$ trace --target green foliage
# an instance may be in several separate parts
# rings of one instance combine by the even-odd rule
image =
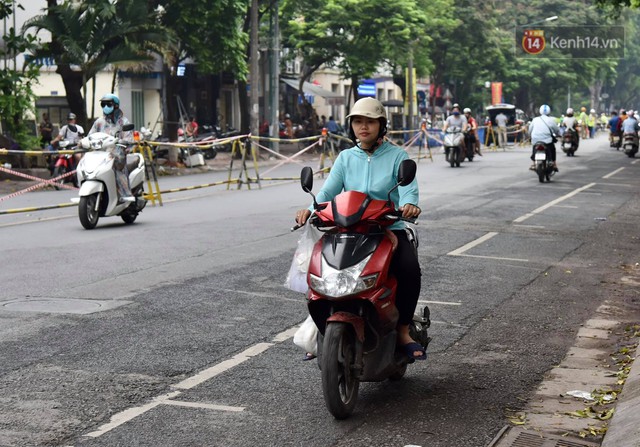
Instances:
[[[217,73],[223,71],[228,71],[235,74],[238,79],[246,80],[248,72],[247,56],[245,52],[249,39],[247,34],[242,31],[242,24],[245,19],[247,8],[247,0],[182,0],[151,0],[149,3],[153,9],[161,8],[160,21],[165,28],[172,30],[179,38],[175,46],[163,54],[171,66],[175,66],[189,57],[196,62],[200,73]]]
[[[88,80],[100,70],[111,64],[139,64],[145,61],[152,61],[152,53],[171,43],[172,32],[158,25],[156,14],[149,12],[145,1],[141,0],[113,2],[109,0],[86,0],[82,2],[64,2],[47,10],[46,14],[37,16],[24,23],[23,30],[47,30],[53,35],[52,42],[43,42],[33,54],[36,60],[41,57],[55,58],[56,64],[76,65]]]
[[[433,28],[451,26],[454,22],[448,18],[447,11],[451,10],[452,0],[399,0],[392,2],[380,0],[283,0],[281,12],[281,25],[284,47],[289,50],[289,57],[300,56],[304,61],[305,67],[302,78],[307,78],[323,64],[338,68],[344,78],[352,79],[352,86],[360,79],[372,76],[382,67],[395,71],[406,65],[412,54],[419,73],[425,73],[429,62],[425,56],[432,39],[430,32]]]
[[[30,149],[37,146],[37,140],[30,129],[24,123],[28,115],[34,115],[34,107],[35,95],[31,86],[37,81],[39,73],[27,66],[23,71],[18,71],[17,67],[8,68],[11,64],[5,64],[0,73],[0,116],[3,126],[3,130],[13,138],[23,149]],[[7,35],[2,36],[5,43],[4,49],[0,50],[0,57],[10,59],[14,55],[27,51],[34,46],[34,38],[29,35],[17,35],[14,29],[10,28]],[[11,0],[0,0],[0,20],[12,14],[13,5]],[[18,3],[16,7],[22,8]]]

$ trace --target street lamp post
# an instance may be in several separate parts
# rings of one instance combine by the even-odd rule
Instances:
[[[545,18],[545,19],[530,23],[524,25],[516,26],[516,28],[521,27],[527,27],[548,22],[556,21],[559,17],[557,16],[552,16]]]

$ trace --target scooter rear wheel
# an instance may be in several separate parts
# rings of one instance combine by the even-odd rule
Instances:
[[[356,339],[352,327],[346,323],[332,322],[327,325],[324,337],[321,361],[321,372],[324,396],[326,405],[330,413],[337,419],[345,419],[351,415],[356,404],[360,380],[355,376],[353,368],[355,360],[355,347]]]
[[[536,172],[538,176],[539,180],[540,183],[544,183],[545,179],[545,174],[547,169],[546,167],[546,163],[542,162],[543,163],[538,163],[536,167]]]
[[[81,197],[80,200],[78,209],[79,213],[79,218],[82,225],[85,229],[91,229],[95,228],[98,222],[99,218],[99,211],[95,210],[98,196],[98,193],[90,195]]]

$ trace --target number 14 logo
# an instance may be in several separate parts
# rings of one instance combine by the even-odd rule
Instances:
[[[538,54],[542,52],[545,46],[544,30],[525,30],[522,41],[522,47],[524,51],[530,54]]]

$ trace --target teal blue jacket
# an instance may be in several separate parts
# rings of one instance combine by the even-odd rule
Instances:
[[[357,147],[345,150],[340,153],[332,167],[330,173],[317,196],[317,203],[330,201],[341,192],[354,190],[368,194],[372,199],[387,200],[389,190],[397,184],[397,174],[400,163],[409,157],[405,150],[388,142],[385,142],[370,155]],[[415,178],[412,183],[406,186],[401,186],[392,192],[391,198],[397,208],[407,204],[418,206],[419,196],[417,181]],[[400,221],[390,226],[392,230],[405,228],[404,222]]]

